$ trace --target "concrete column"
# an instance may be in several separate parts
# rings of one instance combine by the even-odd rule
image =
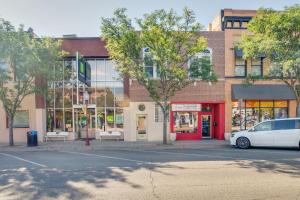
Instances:
[[[37,130],[39,134],[38,136],[38,140],[39,142],[43,142],[44,135],[46,134],[46,128],[47,124],[46,111],[45,109],[37,109],[35,110],[36,114],[35,112],[36,116],[35,114],[36,123],[35,123],[36,125],[35,130]]]

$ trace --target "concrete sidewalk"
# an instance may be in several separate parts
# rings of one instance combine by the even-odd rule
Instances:
[[[96,150],[107,149],[111,150],[115,149],[119,150],[120,149],[176,149],[211,149],[226,148],[230,148],[229,141],[217,140],[212,140],[190,141],[177,141],[163,146],[162,142],[138,142],[116,141],[103,141],[91,140],[91,146],[86,146],[85,141],[81,141],[65,141],[67,142],[59,141],[54,141],[39,143],[39,146],[35,147],[27,147],[27,144],[23,143],[24,144],[16,144],[15,146],[11,147],[6,144],[0,144],[0,151],[51,151],[74,150],[78,151],[83,150]]]

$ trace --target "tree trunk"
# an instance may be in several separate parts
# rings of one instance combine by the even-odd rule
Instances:
[[[13,129],[13,118],[10,114],[8,117],[8,121],[9,135],[9,145],[12,146],[14,145]]]
[[[165,110],[163,110],[163,144],[167,144],[167,111]]]

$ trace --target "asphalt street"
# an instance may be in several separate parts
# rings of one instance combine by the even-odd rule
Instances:
[[[131,149],[127,150],[103,150],[69,151],[18,151],[0,152],[0,199],[35,199],[120,199],[124,200],[159,199],[262,199],[300,199],[300,151],[289,149],[255,149],[243,150],[231,148],[205,149],[186,149],[158,150],[154,148],[150,150]]]

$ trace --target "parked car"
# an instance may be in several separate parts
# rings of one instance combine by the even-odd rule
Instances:
[[[300,148],[300,118],[289,118],[285,119],[268,120],[260,123],[247,130],[238,132],[232,133],[230,140],[231,145],[242,149],[246,149],[250,147],[260,146],[265,147],[296,147]]]

